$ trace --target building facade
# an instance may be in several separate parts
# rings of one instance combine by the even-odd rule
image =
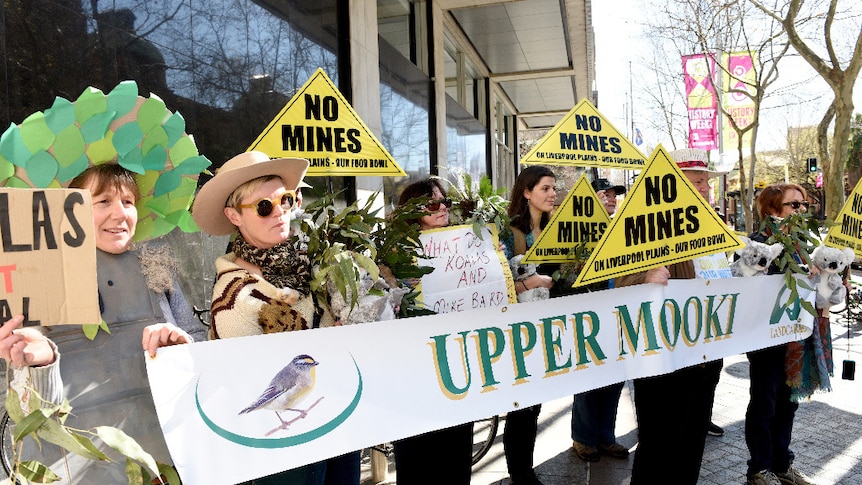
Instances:
[[[583,97],[595,103],[594,58],[590,0],[234,0],[161,0],[157,1],[7,0],[1,5],[4,21],[3,44],[5,63],[0,121],[6,126],[51,106],[56,95],[73,101],[89,85],[108,91],[122,80],[135,79],[142,95],[157,94],[169,108],[182,114],[201,151],[217,166],[248,146],[319,66],[323,69],[409,177],[348,177],[310,178],[314,191],[340,192],[348,200],[382,189],[388,202],[396,200],[399,187],[413,179],[431,174],[454,180],[466,172],[475,180],[487,173],[498,187],[510,187],[517,172],[519,131],[551,127]]]

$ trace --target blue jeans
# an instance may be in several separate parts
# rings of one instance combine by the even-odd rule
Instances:
[[[625,382],[621,382],[575,395],[573,400],[571,420],[571,436],[573,440],[588,446],[609,445],[615,443],[615,424],[619,399]]]

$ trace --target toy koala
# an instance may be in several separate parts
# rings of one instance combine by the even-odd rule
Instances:
[[[844,300],[846,294],[841,273],[855,258],[854,251],[849,248],[839,249],[821,245],[812,252],[811,259],[812,264],[820,269],[820,274],[814,275],[811,280],[816,290],[816,308],[827,308],[840,303]]]
[[[334,316],[340,319],[340,323],[344,325],[377,321],[383,321],[395,319],[395,310],[401,303],[401,299],[409,290],[400,287],[390,288],[383,277],[378,277],[376,281],[372,279],[368,272],[363,268],[357,266],[360,276],[358,280],[358,296],[356,305],[351,306],[352,297],[348,293],[348,299],[344,298],[331,279],[327,279],[327,287],[330,297],[330,308]]]
[[[746,237],[740,237],[745,246],[735,251],[740,258],[730,264],[731,272],[734,277],[740,277],[757,276],[765,274],[771,263],[775,258],[779,256],[783,249],[782,245],[777,243],[773,244],[766,244],[751,240]]]
[[[523,281],[537,273],[537,265],[533,264],[522,264],[523,255],[518,255],[509,260],[510,269],[515,282]],[[523,302],[545,300],[549,298],[550,292],[548,288],[542,287],[537,287],[518,294],[517,298],[518,302]]]

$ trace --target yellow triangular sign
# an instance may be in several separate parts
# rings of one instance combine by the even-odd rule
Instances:
[[[823,243],[829,246],[839,248],[849,248],[853,249],[857,257],[862,257],[862,181],[860,181],[849,196],[836,220],[836,225],[832,226],[828,232]]]
[[[268,125],[248,149],[260,151],[272,157],[294,157],[305,158],[310,161],[308,175],[340,176],[406,176],[404,172],[356,113],[322,69],[317,70]]]
[[[572,262],[590,252],[597,244],[610,222],[610,217],[584,174],[578,181],[552,216],[548,224],[525,255],[524,262],[531,263],[554,262]]]
[[[630,169],[642,169],[646,161],[644,155],[587,100],[583,99],[534,146],[521,160],[522,164],[564,165],[583,166],[608,167]]]
[[[663,147],[659,145],[624,200],[622,205],[576,280],[574,286],[580,286],[673,263],[692,259],[723,251],[733,251],[743,246],[739,240],[698,192],[673,161]]]

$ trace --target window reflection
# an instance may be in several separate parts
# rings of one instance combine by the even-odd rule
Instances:
[[[486,160],[486,128],[469,113],[464,110],[454,99],[447,95],[447,118],[446,122],[447,128],[447,160],[450,172],[457,174],[459,179],[463,173],[469,174],[473,180],[479,181],[481,176],[487,173]]]
[[[0,118],[4,126],[20,122],[30,114],[50,107],[56,95],[74,101],[88,85],[107,91],[123,80],[135,80],[143,97],[153,93],[163,99],[170,110],[180,112],[186,120],[187,132],[194,135],[200,152],[217,164],[246,149],[305,81],[320,67],[337,83],[337,49],[336,0],[283,1],[211,0],[204,2],[169,0],[146,2],[123,0],[80,2],[40,2],[38,9],[23,8],[24,0],[6,1],[4,39],[7,69]]]
[[[379,38],[380,62],[381,142],[409,177],[384,177],[384,188],[386,200],[394,205],[400,187],[419,177],[427,176],[432,162],[429,110],[430,112],[430,79],[385,40]]]

